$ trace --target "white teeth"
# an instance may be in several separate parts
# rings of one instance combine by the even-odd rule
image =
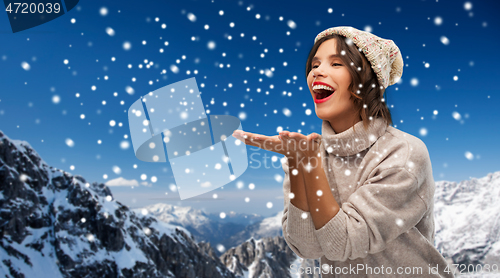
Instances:
[[[313,88],[313,90],[322,89],[333,91],[334,91],[334,89],[328,86],[322,85],[314,85]]]

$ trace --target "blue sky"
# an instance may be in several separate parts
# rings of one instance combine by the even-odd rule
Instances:
[[[104,182],[121,177],[148,185],[112,187],[115,198],[125,204],[135,207],[161,202],[201,208],[214,213],[232,211],[270,215],[283,209],[282,184],[279,177],[283,172],[278,161],[271,165],[273,153],[262,151],[255,155],[262,163],[266,154],[269,167],[249,168],[244,174],[224,187],[186,201],[179,201],[179,193],[169,190],[174,181],[169,163],[145,163],[136,158],[131,144],[126,111],[139,97],[164,86],[192,77],[196,78],[207,113],[232,115],[241,118],[243,130],[274,136],[278,128],[305,133],[321,132],[321,121],[315,116],[313,103],[305,82],[305,62],[316,34],[329,27],[348,26],[371,31],[380,37],[394,40],[402,52],[405,64],[401,83],[390,87],[386,94],[395,127],[418,137],[426,143],[431,158],[435,180],[461,181],[473,177],[479,178],[499,170],[498,92],[500,39],[495,34],[500,31],[497,13],[500,6],[496,1],[314,1],[199,1],[80,1],[77,7],[65,15],[43,25],[13,34],[6,14],[0,15],[0,57],[2,90],[0,94],[0,129],[10,138],[28,141],[48,164],[83,177],[90,181]],[[287,116],[282,111],[286,108],[292,112]],[[248,146],[248,155],[255,152]]]

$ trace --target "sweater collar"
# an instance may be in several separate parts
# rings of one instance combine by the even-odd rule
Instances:
[[[328,121],[323,120],[322,127],[322,141],[324,150],[328,153],[335,156],[349,156],[357,154],[371,146],[376,140],[386,132],[387,126],[385,119],[379,117],[371,121],[366,131],[364,128],[363,121],[360,121],[346,131],[336,134]]]

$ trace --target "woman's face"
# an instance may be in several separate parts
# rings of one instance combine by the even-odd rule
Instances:
[[[339,123],[344,121],[353,119],[355,111],[354,103],[350,99],[350,94],[348,88],[352,80],[351,76],[347,68],[350,65],[345,65],[340,58],[341,53],[336,53],[336,39],[329,39],[320,45],[311,63],[312,70],[308,73],[307,80],[308,86],[315,103],[316,114],[320,119],[329,121],[332,126],[335,122]]]

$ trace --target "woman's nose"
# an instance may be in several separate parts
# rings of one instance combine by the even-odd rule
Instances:
[[[324,74],[324,72],[318,67],[316,69],[315,67],[312,71],[313,75],[313,77],[323,76]]]

